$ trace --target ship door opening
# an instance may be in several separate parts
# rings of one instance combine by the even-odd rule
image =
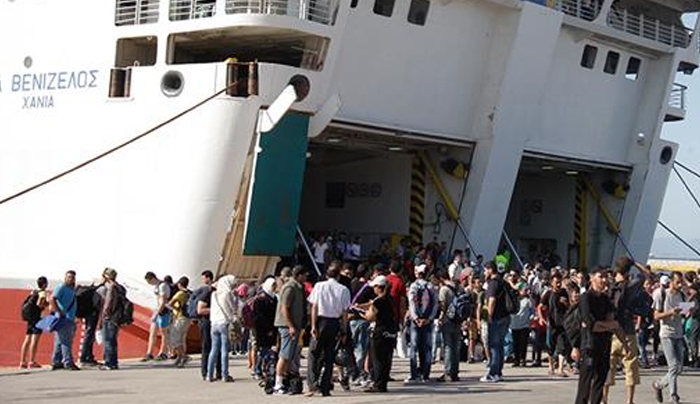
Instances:
[[[309,142],[303,185],[299,224],[307,238],[334,238],[334,244],[358,241],[363,260],[399,246],[402,240],[423,244],[430,242],[449,243],[454,231],[454,225],[419,156],[424,155],[436,168],[445,188],[456,201],[463,189],[468,165],[474,148],[470,143],[450,141],[429,136],[401,133],[333,123],[323,133]],[[465,246],[460,238],[459,247]]]
[[[541,262],[546,265],[573,268],[589,268],[597,264],[610,262],[614,253],[615,237],[604,217],[600,205],[619,224],[628,189],[629,171],[626,167],[611,166],[546,157],[526,155],[522,161],[510,205],[505,230],[524,262]],[[503,242],[501,249],[508,247]]]

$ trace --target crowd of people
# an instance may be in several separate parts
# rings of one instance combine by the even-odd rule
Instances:
[[[579,377],[576,404],[606,402],[619,368],[623,371],[627,403],[634,403],[641,368],[667,365],[667,375],[652,384],[656,399],[662,403],[666,389],[672,402],[681,402],[677,379],[684,365],[697,366],[700,319],[697,308],[700,280],[695,273],[659,275],[626,257],[619,257],[611,267],[597,266],[586,271],[561,268],[549,260],[518,268],[506,252],[485,263],[481,255],[473,261],[461,250],[454,251],[450,261],[444,257],[444,245],[410,246],[402,244],[399,250],[379,250],[367,262],[361,259],[359,240],[345,241],[342,250],[328,237],[320,236],[313,245],[314,258],[324,277],[312,284],[308,266],[285,267],[255,284],[242,283],[232,274],[215,279],[211,271],[202,272],[201,287],[191,292],[186,276],[174,283],[149,271],[144,277],[157,297],[144,361],[174,360],[174,366],[183,367],[188,362],[186,334],[195,322],[202,338],[200,375],[204,381],[233,382],[229,369],[229,355],[235,344],[247,352],[250,373],[269,394],[330,395],[336,381],[344,390],[357,386],[369,393],[382,393],[388,390],[395,350],[410,361],[410,372],[404,384],[460,382],[460,362],[485,362],[486,370],[479,382],[496,384],[508,379],[503,364],[510,363],[512,367],[540,367],[553,377]],[[77,307],[75,275],[71,270],[50,296],[46,292],[46,279],[40,278],[31,300],[41,314],[46,308],[68,322],[56,330],[52,368],[78,370],[71,353]],[[114,269],[106,268],[96,293],[95,315],[83,316],[87,330],[95,329],[104,348],[104,370],[118,370],[117,335],[122,322],[118,307],[125,294]],[[22,346],[20,367],[36,367],[35,354],[40,331],[34,317],[28,322],[27,337]],[[81,347],[81,364],[96,364],[88,336]],[[302,381],[302,347],[307,344],[305,390]],[[431,378],[431,368],[440,360],[443,364],[437,377]],[[157,335],[162,342],[156,352]]]

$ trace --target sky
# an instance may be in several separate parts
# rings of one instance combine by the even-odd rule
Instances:
[[[676,160],[700,174],[700,68],[691,76],[679,73],[675,82],[687,85],[688,89],[686,95],[686,119],[682,121],[665,123],[662,130],[662,138],[675,142],[680,145]],[[675,173],[671,173],[660,217],[663,222],[677,233],[696,247],[700,250],[700,210],[685,189]],[[700,180],[679,168],[679,171],[697,197],[700,198]],[[656,232],[655,238],[668,238],[672,236],[659,226]],[[690,256],[694,255],[689,251]]]

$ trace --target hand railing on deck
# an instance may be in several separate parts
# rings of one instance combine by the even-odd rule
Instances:
[[[685,110],[686,108],[686,91],[688,87],[684,85],[678,83],[674,83],[671,92],[669,99],[669,106],[680,109]]]
[[[171,21],[176,21],[211,17],[215,14],[216,0],[170,0],[169,17]]]
[[[608,15],[608,25],[616,29],[626,32],[630,34],[673,46],[685,48],[689,46],[690,37],[690,33],[688,29],[681,25],[665,23],[654,17],[641,14],[637,15],[630,12],[626,9],[612,8]]]
[[[611,27],[627,33],[676,47],[687,48],[690,44],[690,38],[692,31],[682,25],[663,22],[657,18],[642,14],[635,14],[623,8],[613,6],[607,16],[607,24]],[[601,10],[602,0],[547,0],[547,6],[556,9],[567,15],[589,21],[596,20]],[[700,50],[700,41],[698,45]]]
[[[134,25],[156,23],[159,17],[159,0],[116,0],[115,15],[115,25],[119,26],[124,25]]]
[[[226,14],[254,14],[283,15],[290,16],[304,20],[308,20],[331,26],[335,21],[339,0],[226,0]]]
[[[596,0],[551,0],[547,2],[551,7],[568,15],[588,21],[592,21],[599,15],[601,4]]]

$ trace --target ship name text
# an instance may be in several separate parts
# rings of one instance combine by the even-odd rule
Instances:
[[[9,81],[10,87],[5,89],[11,92],[21,94],[23,100],[22,109],[43,109],[54,108],[55,104],[54,99],[54,95],[48,92],[54,92],[70,90],[74,90],[81,91],[98,87],[99,70],[76,70],[74,71],[62,71],[35,73],[13,74]],[[3,90],[2,83],[0,79],[0,94]]]

